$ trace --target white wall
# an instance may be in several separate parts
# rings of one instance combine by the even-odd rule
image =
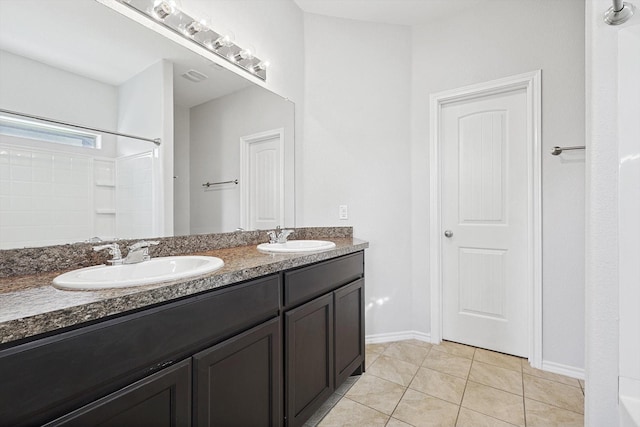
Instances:
[[[190,115],[190,111],[188,108],[174,105],[174,235],[186,235],[190,234]]]
[[[118,87],[118,131],[147,138],[161,138],[161,144],[157,151],[157,156],[160,160],[155,162],[154,206],[152,211],[163,213],[148,220],[153,220],[153,235],[160,236],[169,236],[173,235],[173,113],[173,67],[170,62],[162,60],[142,71]],[[127,156],[157,149],[154,143],[119,137],[118,148],[118,156]]]
[[[103,129],[117,129],[117,113],[118,93],[116,87],[91,79],[14,54],[0,50],[0,108]],[[110,157],[115,155],[115,138],[108,135],[102,135],[103,147],[101,155]]]
[[[412,248],[414,329],[429,332],[429,315],[428,246],[423,244],[428,238],[429,180],[428,155],[429,133],[429,94],[440,91],[535,70],[542,69],[542,116],[543,268],[543,360],[557,367],[576,368],[578,373],[584,366],[584,255],[584,153],[569,153],[557,158],[549,154],[554,145],[584,145],[584,5],[581,0],[540,1],[536,0],[519,0],[510,2],[486,2],[480,7],[449,19],[413,28],[412,127],[412,151],[411,155],[413,216],[411,224],[414,238]]]
[[[411,61],[410,32],[407,27],[373,24],[307,14],[305,18],[305,119],[303,161],[297,165],[303,172],[303,186],[305,193],[303,202],[304,222],[298,225],[313,226],[350,225],[354,227],[354,234],[371,242],[366,257],[367,299],[366,328],[367,336],[410,330],[411,322],[407,308],[411,306],[410,245],[412,234],[410,223],[411,200],[410,195],[410,67]],[[349,205],[349,221],[338,220],[338,205]]]

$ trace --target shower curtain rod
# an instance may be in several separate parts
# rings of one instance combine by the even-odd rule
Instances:
[[[123,137],[136,139],[153,143],[160,147],[161,141],[160,137],[153,139],[129,134],[112,131],[103,129],[85,126],[67,122],[57,120],[9,110],[4,109],[0,109],[0,113],[4,113],[13,115],[47,122],[65,126],[69,126],[85,130],[109,134],[111,135]]]

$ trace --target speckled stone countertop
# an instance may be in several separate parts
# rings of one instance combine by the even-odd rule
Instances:
[[[236,283],[292,268],[302,266],[359,251],[369,247],[367,242],[349,237],[326,237],[336,244],[335,248],[327,251],[302,254],[265,254],[258,251],[255,245],[205,250],[195,250],[192,254],[220,257],[225,263],[224,267],[212,273],[183,280],[129,288],[92,291],[72,291],[55,289],[51,284],[52,279],[63,272],[75,269],[70,268],[27,275],[19,275],[0,278],[0,344],[7,343],[109,316]]]

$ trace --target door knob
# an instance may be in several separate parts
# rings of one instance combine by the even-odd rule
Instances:
[[[453,236],[453,232],[450,230],[445,230],[444,235],[446,236],[444,237],[451,238]]]

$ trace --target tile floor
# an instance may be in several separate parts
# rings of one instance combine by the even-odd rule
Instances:
[[[350,377],[308,421],[305,427],[356,426],[420,427],[425,426],[497,427],[518,426],[583,426],[584,381],[531,368],[525,359],[445,341],[437,346],[415,340],[366,345],[366,373],[359,377]]]

